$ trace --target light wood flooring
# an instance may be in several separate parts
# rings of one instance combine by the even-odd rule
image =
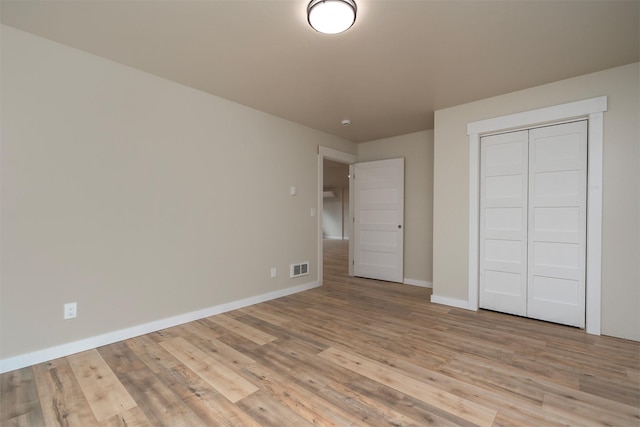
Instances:
[[[430,289],[347,277],[346,242],[326,241],[325,274],[322,287],[1,375],[0,425],[5,426],[375,426],[592,426],[640,426],[640,344],[615,338],[590,336],[582,330],[485,311],[472,312],[429,303]]]

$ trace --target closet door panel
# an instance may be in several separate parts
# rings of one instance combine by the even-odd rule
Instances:
[[[587,130],[588,124],[584,121],[533,129],[529,133],[528,275],[527,316],[534,318],[580,327],[585,325],[586,219]]]
[[[527,131],[483,137],[481,142],[480,217],[480,299],[480,307],[518,315],[526,315],[527,245],[527,226],[528,148]]]

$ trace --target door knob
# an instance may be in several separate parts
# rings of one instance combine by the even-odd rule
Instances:
[[[402,225],[398,225],[398,229],[401,229],[402,227]]]

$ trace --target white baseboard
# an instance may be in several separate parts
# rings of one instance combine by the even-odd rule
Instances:
[[[233,310],[293,294],[321,286],[318,281],[312,282],[275,291],[187,313],[131,327],[84,339],[0,360],[0,374],[73,354],[164,329]]]
[[[404,279],[403,283],[409,285],[417,286],[422,287],[431,288],[433,287],[432,282],[427,281],[423,281],[414,279],[404,278]]]
[[[349,238],[348,237],[336,236],[332,236],[326,235],[322,237],[324,238],[322,239],[329,240],[349,240]]]
[[[465,309],[469,310],[473,310],[469,305],[468,301],[452,298],[435,295],[431,295],[431,302],[433,303],[445,305],[453,307]]]

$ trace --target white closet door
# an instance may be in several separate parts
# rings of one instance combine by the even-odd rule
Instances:
[[[522,131],[485,137],[481,139],[480,213],[480,273],[479,282],[480,288],[479,301],[480,307],[518,315],[526,316],[527,278],[527,223],[528,131]]]
[[[529,130],[529,203],[528,250],[528,301],[527,316],[535,318],[580,327],[585,327],[586,221],[587,132],[587,122],[583,121]]]

